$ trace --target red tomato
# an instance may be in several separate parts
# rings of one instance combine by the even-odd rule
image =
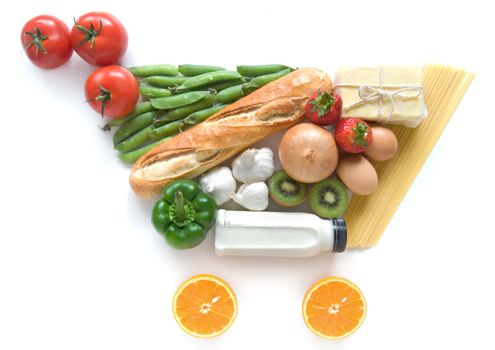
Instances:
[[[120,66],[107,66],[98,69],[91,74],[87,79],[85,83],[85,91],[86,99],[93,109],[105,116],[112,118],[119,118],[128,114],[133,110],[139,99],[139,92],[137,80],[128,70]]]
[[[64,22],[54,16],[46,15],[40,15],[29,20],[23,27],[21,35],[21,42],[29,59],[37,66],[46,69],[58,67],[65,63],[71,56],[73,52],[68,27]]]
[[[71,39],[72,45],[77,54],[87,62],[93,65],[105,66],[118,63],[118,60],[123,56],[127,49],[128,41],[128,35],[122,23],[114,16],[105,12],[90,12],[78,18],[71,31]]]

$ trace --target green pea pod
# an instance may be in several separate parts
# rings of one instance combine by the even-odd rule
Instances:
[[[140,81],[151,86],[162,88],[167,88],[177,86],[182,84],[187,78],[188,77],[178,76],[148,76]]]
[[[189,64],[185,64],[183,65],[179,65],[178,68],[179,72],[183,75],[187,77],[197,76],[198,75],[210,72],[221,70],[225,70],[225,68],[215,66],[197,65]]]
[[[153,127],[151,131],[150,129],[149,136],[151,140],[157,140],[162,139],[165,137],[171,136],[181,132],[184,126],[185,125],[183,121],[174,121],[167,124],[157,127]]]
[[[116,118],[111,120],[107,125],[111,127],[118,126],[120,126],[124,124],[130,120],[144,113],[149,112],[155,110],[155,109],[149,101],[145,101],[147,102],[138,103],[134,109],[134,110],[130,112],[127,116],[120,118]]]
[[[174,109],[170,110],[159,118],[154,121],[155,125],[160,125],[167,122],[172,121],[183,119],[193,113],[209,107],[213,105],[215,101],[215,94],[210,93],[204,97],[200,100],[192,104]]]
[[[113,138],[113,142],[114,146],[115,146],[127,138],[146,127],[150,125],[157,116],[157,111],[150,111],[152,112],[147,112],[140,115],[130,120],[124,124],[114,133]]]
[[[119,158],[123,163],[128,164],[132,164],[136,161],[144,154],[156,146],[166,141],[172,137],[166,137],[155,142],[151,143],[129,152],[119,154]]]
[[[215,98],[216,102],[221,103],[229,103],[237,100],[243,97],[244,95],[244,91],[243,86],[246,84],[242,84],[234,86],[225,89],[218,93]]]
[[[174,65],[164,64],[154,65],[140,66],[126,68],[135,76],[138,77],[145,77],[157,75],[174,76],[178,75],[178,67]]]
[[[212,90],[216,90],[214,91],[219,92],[229,87],[237,85],[248,82],[250,78],[242,77],[241,78],[225,81],[215,83],[206,85],[191,89],[184,89],[177,87],[170,87],[170,90],[174,93],[181,93],[189,91]]]
[[[219,82],[232,80],[241,78],[241,76],[238,72],[234,71],[224,70],[215,71],[206,73],[192,77],[188,79],[177,88],[177,91],[189,90],[192,89],[208,85]]]
[[[284,76],[292,72],[292,68],[288,68],[286,69],[275,73],[259,76],[257,77],[252,79],[249,83],[244,84],[243,88],[244,96],[263,86]]]
[[[147,143],[150,139],[150,133],[153,129],[153,125],[149,125],[121,142],[114,147],[117,150],[122,153],[126,153],[132,151],[141,147]]]
[[[249,80],[244,77],[241,78],[212,84],[208,85],[204,87],[203,88],[207,90],[214,90],[217,92],[219,92],[227,88],[237,85],[245,83]]]
[[[139,90],[141,95],[146,98],[151,98],[149,99],[155,98],[171,96],[172,94],[171,90],[154,87],[151,86],[146,84],[140,83],[139,86]]]
[[[290,67],[284,65],[274,64],[268,65],[256,65],[252,66],[244,65],[237,66],[237,71],[243,76],[251,77],[255,77],[275,73],[290,68]]]
[[[204,109],[191,114],[187,117],[184,119],[184,123],[191,125],[196,125],[204,121],[214,114],[222,109],[228,105],[229,104],[219,104],[221,105],[216,105],[209,108]]]
[[[188,92],[181,94],[165,97],[154,99],[151,100],[152,106],[157,109],[168,110],[188,105],[198,101],[210,93],[207,91],[194,91],[192,92]]]

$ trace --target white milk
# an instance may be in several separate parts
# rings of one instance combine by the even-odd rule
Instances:
[[[286,257],[307,257],[315,255],[321,252],[341,252],[345,250],[346,242],[346,227],[343,219],[322,219],[313,214],[306,213],[230,211],[222,209],[218,211],[215,227],[215,251],[217,255],[224,256],[228,255],[245,256]]]

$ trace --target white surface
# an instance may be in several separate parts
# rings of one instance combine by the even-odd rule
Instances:
[[[82,1],[78,2],[38,1],[13,2],[3,23],[2,94],[0,201],[2,212],[0,222],[0,349],[296,349],[455,348],[494,349],[493,318],[495,311],[493,276],[495,233],[493,222],[494,174],[493,165],[493,69],[494,55],[488,49],[495,33],[491,10],[475,1],[418,1],[408,4],[375,0],[358,4],[349,1],[312,3],[308,1],[282,5],[267,1],[223,2],[162,2]],[[303,260],[277,259],[221,258],[213,254],[212,236],[199,247],[189,251],[173,251],[153,229],[149,219],[152,202],[136,199],[127,185],[128,168],[119,163],[112,149],[110,136],[99,130],[100,117],[84,104],[83,82],[92,69],[75,55],[65,67],[50,71],[39,70],[21,55],[19,34],[24,22],[39,13],[55,14],[70,24],[73,17],[98,8],[112,12],[126,25],[131,42],[123,64],[174,63],[202,63],[228,66],[273,62],[299,66],[314,65],[333,72],[340,64],[445,62],[479,71],[474,82],[376,249],[331,256],[325,255]],[[204,341],[190,337],[180,330],[171,315],[171,298],[181,281],[196,273],[214,273],[230,282],[238,297],[239,315],[231,329],[219,338]],[[301,300],[311,282],[328,275],[341,275],[360,285],[368,301],[368,316],[361,329],[349,338],[338,342],[322,340],[308,331],[301,316]]]

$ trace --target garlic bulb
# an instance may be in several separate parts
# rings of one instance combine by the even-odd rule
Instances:
[[[217,167],[212,169],[206,173],[200,178],[199,183],[204,192],[212,195],[217,205],[221,205],[231,199],[231,194],[235,191],[236,187],[236,182],[232,175],[230,168],[226,167]]]
[[[263,182],[255,182],[257,183],[247,184],[241,185],[237,192],[231,194],[231,198],[237,203],[249,210],[256,211],[260,211],[265,210],[268,206],[269,201],[268,199],[269,195],[269,191],[267,185]]]
[[[271,149],[266,147],[259,149],[249,149],[245,151],[232,162],[232,171],[234,178],[243,183],[249,184],[250,183],[266,181],[273,174],[274,168],[274,156]]]

